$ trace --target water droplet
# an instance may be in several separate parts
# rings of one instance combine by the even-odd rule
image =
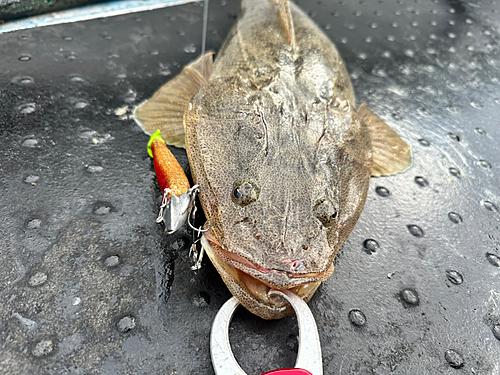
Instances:
[[[424,68],[427,72],[432,73],[436,71],[436,67],[433,65],[425,65]]]
[[[200,308],[207,307],[210,303],[210,296],[207,292],[203,291],[200,292],[193,296],[192,302],[195,306]]]
[[[449,38],[453,38],[452,39],[456,38],[456,34],[454,33],[450,33],[452,32],[448,33]]]
[[[482,128],[480,127],[476,127],[475,130],[475,132],[481,135],[486,135],[486,131]]]
[[[378,195],[382,197],[388,197],[390,195],[390,191],[386,188],[385,187],[377,186],[375,190]]]
[[[351,324],[358,327],[362,327],[365,326],[366,322],[366,317],[362,311],[357,309],[351,309],[348,314],[348,318]]]
[[[69,36],[66,36],[62,38],[64,39],[62,40],[69,41],[73,40],[73,38]]]
[[[113,207],[110,203],[104,202],[98,202],[94,204],[93,213],[97,215],[106,215],[112,211],[113,211]]]
[[[79,305],[81,301],[82,300],[78,297],[75,297],[73,300],[72,305],[75,306]]]
[[[350,30],[354,30],[355,29],[355,25],[351,23],[348,23],[344,25],[345,28]]]
[[[500,324],[496,324],[498,325],[493,326],[492,331],[493,334],[496,339],[500,340]]]
[[[125,333],[135,328],[136,324],[135,319],[135,317],[131,316],[125,316],[118,321],[117,326],[118,331],[122,333]]]
[[[388,41],[393,42],[396,40],[395,36],[391,35],[388,35],[387,38]]]
[[[88,106],[90,104],[86,101],[82,100],[83,101],[80,101],[76,103],[75,103],[74,107],[78,109],[82,109]]]
[[[77,57],[74,53],[70,53],[72,54],[66,55],[66,58],[70,60],[74,60],[78,58]]]
[[[371,255],[371,254],[375,253],[379,248],[379,245],[377,241],[373,239],[366,239],[363,243],[363,248],[366,253]]]
[[[25,62],[31,60],[31,56],[29,55],[23,55],[19,57],[19,60]]]
[[[91,173],[95,173],[102,172],[104,168],[99,165],[88,165],[87,167],[87,171]]]
[[[28,282],[29,285],[33,287],[35,287],[39,286],[43,284],[47,281],[48,276],[44,273],[42,272],[38,272],[31,276]]]
[[[20,313],[14,312],[12,315],[17,318],[22,325],[29,330],[35,331],[38,327],[37,323],[34,321],[24,317],[19,314]]]
[[[454,270],[447,270],[446,273],[448,280],[452,283],[456,285],[459,285],[463,283],[463,276],[458,272]]]
[[[499,267],[500,267],[500,258],[498,255],[491,253],[486,253],[487,260],[494,266]]]
[[[374,22],[373,22],[369,24],[369,27],[373,29],[376,29],[378,26],[378,24]]]
[[[25,85],[34,84],[34,80],[32,77],[26,76],[17,76],[12,79],[12,83],[18,84],[21,85]]]
[[[425,187],[429,186],[429,183],[424,177],[420,176],[416,176],[414,179],[415,183],[421,187]]]
[[[104,264],[107,268],[115,267],[119,264],[120,260],[118,255],[110,255],[105,259]]]
[[[415,306],[419,304],[419,299],[418,294],[415,290],[411,289],[405,289],[400,292],[400,296],[403,301],[410,305]]]
[[[430,146],[430,142],[425,139],[421,138],[423,139],[420,139],[418,140],[420,144],[427,147]]]
[[[360,75],[360,72],[358,71],[353,71],[350,76],[351,78],[351,80],[355,80],[359,79]]]
[[[184,47],[184,52],[187,53],[191,54],[196,53],[196,48],[195,44],[190,44]]]
[[[456,168],[453,167],[449,168],[450,175],[451,174],[456,177],[459,178],[461,177],[461,172]]]
[[[74,75],[70,77],[70,81],[73,82],[84,82],[84,79],[82,77],[77,75]]]
[[[404,51],[404,54],[408,57],[414,57],[415,53],[413,50],[409,49],[408,49]]]
[[[39,229],[42,224],[42,220],[41,220],[38,218],[35,218],[28,220],[26,224],[26,228],[29,229]]]
[[[459,142],[461,141],[461,137],[457,134],[451,132],[447,134],[449,135],[448,136],[452,139]]]
[[[373,41],[373,37],[369,36],[365,38],[365,42],[367,43],[371,43]]]
[[[361,52],[360,54],[359,52],[358,58],[364,60],[366,60],[368,56],[367,53],[363,52]]]
[[[477,102],[471,102],[471,104],[470,102],[471,106],[477,109],[480,109],[484,106],[481,103]]]
[[[481,203],[487,210],[494,212],[498,212],[499,210],[498,208],[493,202],[485,200],[482,200]]]
[[[54,347],[53,341],[49,340],[42,340],[36,344],[32,351],[32,354],[36,357],[40,357],[45,356],[49,354],[53,351]]]
[[[478,165],[479,165],[484,168],[489,169],[493,168],[492,167],[490,163],[488,161],[484,160],[480,160],[478,161]]]
[[[33,148],[37,146],[38,144],[39,143],[37,139],[33,138],[29,138],[25,140],[24,140],[22,144],[22,146],[27,147]]]
[[[411,234],[416,237],[422,237],[424,236],[424,232],[423,231],[419,226],[415,225],[407,225],[407,227],[410,233]]]
[[[19,111],[24,114],[26,114],[33,113],[36,109],[36,107],[35,103],[27,103],[20,106],[19,107]]]
[[[462,222],[463,221],[461,216],[457,213],[453,212],[449,212],[448,215],[448,217],[453,223],[458,224]]]
[[[382,53],[382,57],[387,58],[391,58],[391,52],[389,51],[385,51]]]
[[[23,181],[28,184],[33,185],[31,186],[36,186],[39,182],[40,181],[40,177],[36,175],[29,175],[25,177]]]
[[[451,349],[447,350],[446,350],[444,355],[446,360],[451,367],[455,368],[459,368],[463,367],[464,363],[462,356],[456,351]]]
[[[372,70],[373,74],[379,77],[383,77],[381,78],[387,77],[387,72],[381,68],[377,68],[377,67]]]

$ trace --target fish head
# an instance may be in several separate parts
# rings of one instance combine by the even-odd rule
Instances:
[[[223,95],[215,95],[207,84],[204,100],[212,100],[189,114],[186,134],[188,154],[194,175],[200,187],[200,196],[208,221],[213,221],[212,229],[204,235],[202,243],[210,258],[230,290],[248,310],[266,319],[277,319],[293,312],[282,298],[268,295],[270,289],[289,289],[307,301],[311,298],[321,282],[331,276],[335,257],[354,226],[364,205],[369,182],[369,141],[363,132],[362,124],[353,111],[347,112],[320,102],[316,108],[311,108],[309,118],[304,120],[303,114],[266,93],[247,90],[228,88]]]

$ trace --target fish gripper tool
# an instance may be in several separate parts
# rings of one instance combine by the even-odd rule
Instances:
[[[271,290],[268,294],[280,296],[290,303],[296,313],[299,330],[298,347],[298,351],[295,368],[273,370],[261,375],[323,375],[321,347],[316,324],[313,316],[307,304],[298,296],[291,291]],[[229,326],[235,311],[239,305],[238,301],[234,296],[224,304],[218,312],[212,325],[210,345],[212,362],[214,369],[216,375],[247,375],[237,362],[232,352],[229,340]]]

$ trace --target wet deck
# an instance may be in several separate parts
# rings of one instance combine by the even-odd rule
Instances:
[[[230,295],[207,258],[201,271],[191,272],[187,246],[190,238],[166,239],[155,219],[161,196],[146,148],[147,138],[130,118],[131,110],[200,53],[202,7],[196,3],[141,13],[0,34],[0,127],[1,131],[0,194],[0,373],[9,374],[212,374],[208,338],[213,317]],[[323,348],[325,374],[418,374],[500,374],[500,126],[499,1],[303,1],[298,2],[336,43],[350,71],[359,104],[364,101],[399,132],[413,149],[414,165],[408,172],[393,177],[372,179],[365,210],[336,261],[336,271],[309,303],[318,325]],[[280,367],[291,367],[295,361],[297,326],[294,317],[268,323],[241,309],[232,324],[231,339],[235,355],[249,375]],[[211,1],[208,47],[217,51],[234,21],[238,10],[238,1]],[[186,168],[187,159],[183,150],[174,151]]]

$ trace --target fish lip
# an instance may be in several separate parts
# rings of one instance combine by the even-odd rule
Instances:
[[[299,286],[306,284],[325,281],[330,276],[333,271],[333,263],[326,272],[321,272],[301,274],[295,274],[291,272],[273,269],[268,269],[257,266],[249,260],[222,248],[218,243],[213,241],[211,238],[207,238],[216,256],[222,261],[244,273],[256,279],[272,289],[284,290]],[[238,261],[235,257],[241,257],[243,261]]]
[[[205,233],[201,238],[201,243],[212,263],[215,267],[226,285],[231,292],[245,308],[264,319],[280,319],[293,313],[293,309],[283,298],[269,294],[270,289],[280,289],[278,288],[272,288],[260,280],[236,268],[224,261],[215,253],[214,249],[218,245],[208,241],[209,234]],[[322,282],[300,284],[298,287],[286,288],[300,297],[307,302],[313,295],[321,283]]]

